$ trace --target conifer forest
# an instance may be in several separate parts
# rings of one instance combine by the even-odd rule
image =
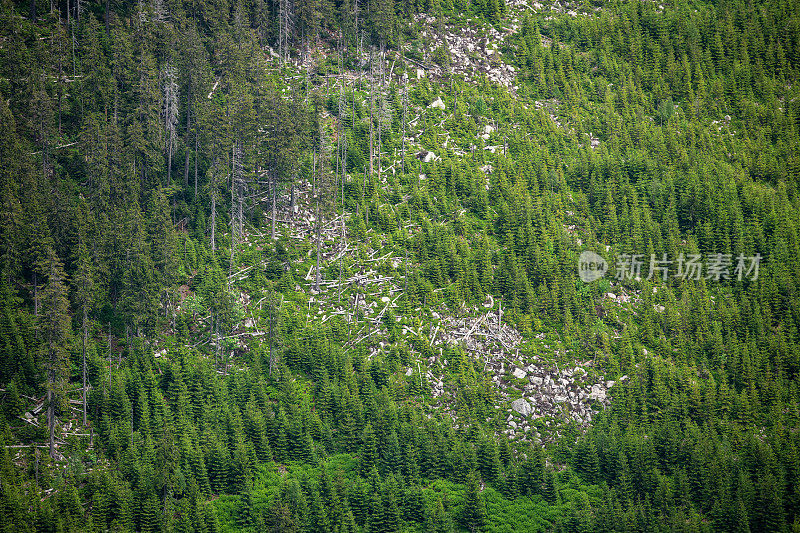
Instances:
[[[351,533],[560,532],[800,532],[800,4],[791,0],[0,0],[0,532]]]

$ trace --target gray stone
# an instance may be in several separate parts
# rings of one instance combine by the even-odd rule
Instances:
[[[524,416],[529,415],[532,411],[532,407],[524,398],[520,398],[512,402],[511,408],[518,413]]]

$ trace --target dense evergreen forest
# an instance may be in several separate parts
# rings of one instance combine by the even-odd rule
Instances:
[[[800,531],[800,7],[792,0],[534,2],[520,0],[0,0],[0,531],[350,532],[560,531]],[[609,263],[605,277],[588,283],[579,277],[579,256],[593,251]]]

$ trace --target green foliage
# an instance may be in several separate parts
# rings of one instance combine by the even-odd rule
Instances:
[[[575,7],[576,15],[526,11],[501,53],[516,69],[514,94],[485,80],[463,80],[447,47],[430,47],[432,26],[413,18],[422,11],[436,16],[436,31],[471,16],[475,31],[509,26],[513,7],[499,0],[238,2],[60,3],[5,1],[0,8],[0,512],[0,529],[28,531],[506,531],[685,530],[788,531],[800,521],[798,414],[800,368],[798,86],[800,55],[798,12],[790,2],[597,3]],[[544,447],[528,432],[511,441],[495,384],[460,346],[436,346],[428,316],[459,315],[489,298],[529,340],[546,332],[548,345],[522,345],[549,363],[592,362],[593,372],[615,381],[610,407],[597,414],[585,435],[563,425],[544,436],[548,420],[537,420]],[[363,286],[311,297],[307,280],[315,240],[296,239],[281,217],[312,180],[322,203],[344,217],[350,248],[339,264],[322,264],[325,279],[354,277],[387,252],[374,271],[403,283],[404,294],[375,321],[365,308],[391,292]],[[627,279],[584,284],[575,278],[576,258],[587,248],[605,253],[611,263],[628,253],[675,258],[682,254],[763,256],[756,279]],[[358,50],[387,48],[388,85],[374,92]],[[406,125],[401,77],[411,65],[437,63],[445,75],[410,79]],[[72,413],[82,391],[84,347],[89,386],[87,427]],[[348,75],[340,113],[338,32]],[[433,398],[427,371],[441,374],[447,393]],[[276,235],[263,236],[274,205],[281,208]],[[318,60],[307,72],[292,66],[308,52]],[[368,102],[378,92],[383,119],[375,120]],[[444,111],[427,107],[437,96],[447,103]],[[334,156],[333,133],[347,144]],[[343,166],[344,181],[327,180]]]

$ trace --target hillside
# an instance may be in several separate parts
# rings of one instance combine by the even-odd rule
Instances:
[[[800,11],[788,0],[662,3],[465,0],[84,1],[0,3],[0,531],[233,531],[346,532],[553,531],[800,531],[800,195]]]

